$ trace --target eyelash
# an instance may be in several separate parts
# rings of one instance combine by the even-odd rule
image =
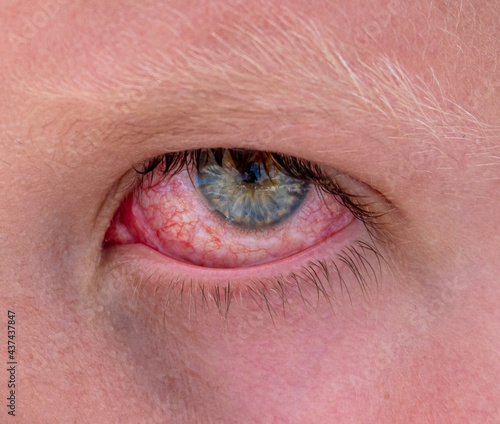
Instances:
[[[138,183],[139,187],[149,178],[151,184],[153,172],[159,168],[164,179],[171,177],[185,169],[199,171],[210,152],[221,167],[224,154],[227,150],[238,171],[243,172],[256,153],[263,155],[265,159],[270,159],[275,166],[282,172],[294,178],[308,183],[333,196],[359,220],[370,227],[375,227],[377,223],[376,219],[381,216],[367,209],[369,205],[361,202],[361,197],[348,193],[333,179],[326,175],[321,166],[306,160],[283,154],[268,152],[257,152],[252,150],[238,149],[213,148],[207,149],[189,150],[164,154],[149,160],[139,169],[135,170],[140,177]],[[264,159],[263,163],[268,163]]]
[[[348,193],[332,178],[328,176],[320,165],[284,154],[238,149],[214,148],[182,151],[164,154],[146,161],[139,169],[135,169],[138,177],[137,189],[144,184],[153,184],[153,180],[159,170],[161,179],[167,179],[186,169],[190,171],[199,170],[203,165],[208,154],[212,154],[220,166],[224,153],[228,151],[237,169],[243,172],[256,153],[263,155],[282,171],[292,177],[308,183],[333,196],[353,214],[366,227],[370,241],[357,240],[337,254],[335,259],[311,261],[298,270],[287,275],[279,275],[269,278],[249,281],[245,286],[248,294],[262,310],[269,314],[273,323],[279,308],[284,316],[289,290],[296,290],[304,303],[314,308],[323,297],[330,305],[336,294],[332,279],[337,279],[341,297],[345,292],[351,302],[349,286],[341,270],[342,266],[353,275],[364,297],[370,293],[369,280],[374,280],[377,287],[383,263],[388,264],[379,248],[377,226],[380,215],[368,209],[369,204],[362,202],[362,197]],[[184,302],[189,297],[188,304],[196,310],[197,299],[201,299],[202,307],[208,307],[210,298],[221,315],[227,318],[235,290],[230,282],[212,285],[209,291],[204,283],[196,283],[176,279],[168,283],[165,307],[173,302],[172,293],[176,292],[180,301]],[[160,276],[155,285],[153,276],[148,276],[147,281],[156,286],[155,292],[166,285],[165,279]],[[305,293],[311,286],[316,293],[315,305]],[[139,284],[139,291],[145,282]]]

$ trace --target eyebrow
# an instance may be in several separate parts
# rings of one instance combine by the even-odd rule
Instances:
[[[375,137],[380,133],[389,141],[403,142],[418,137],[432,144],[440,144],[447,140],[478,139],[491,129],[439,90],[441,83],[433,73],[432,82],[407,70],[394,57],[375,55],[363,57],[328,30],[290,12],[285,16],[266,22],[276,29],[272,34],[265,33],[248,19],[231,25],[220,25],[210,34],[208,46],[185,45],[167,54],[163,52],[150,53],[135,69],[116,67],[112,80],[104,81],[90,77],[84,81],[55,84],[42,81],[22,87],[23,92],[61,104],[78,104],[94,112],[96,116],[123,123],[133,132],[202,136],[223,126],[249,125],[270,120],[284,126],[289,122],[329,121],[339,138],[347,138],[359,133],[361,129]]]

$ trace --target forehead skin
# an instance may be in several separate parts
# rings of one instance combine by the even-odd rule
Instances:
[[[199,412],[223,422],[245,422],[242,416],[273,416],[279,422],[383,422],[499,422],[500,374],[498,259],[499,228],[500,86],[498,66],[500,7],[497,1],[255,1],[51,1],[36,3],[0,0],[1,55],[0,80],[0,229],[1,233],[0,284],[2,310],[17,309],[22,331],[20,353],[25,375],[19,374],[24,405],[18,404],[24,422],[82,422],[156,422],[203,422]],[[272,148],[337,167],[373,185],[405,213],[407,225],[396,235],[414,250],[400,277],[383,283],[397,288],[384,292],[369,311],[346,316],[333,331],[324,321],[308,318],[296,323],[297,329],[253,322],[259,334],[240,316],[238,328],[250,334],[245,341],[236,332],[217,345],[223,326],[208,320],[202,335],[192,334],[177,320],[161,351],[150,339],[159,333],[153,319],[137,322],[116,308],[113,325],[95,318],[102,311],[85,289],[94,283],[103,235],[115,203],[108,201],[117,180],[138,162],[165,151],[206,145],[206,134],[221,134],[221,146],[260,127],[271,128],[272,137],[262,137],[255,148]],[[433,291],[404,289],[403,279],[419,283],[435,277],[466,283],[464,291],[447,293],[452,302],[436,303]],[[419,317],[407,324],[410,311],[429,310],[429,304],[440,311]],[[139,336],[132,341],[117,343],[114,332]],[[320,135],[336,127],[335,137],[328,141]],[[57,413],[49,406],[52,398],[60,399]],[[137,141],[147,133],[153,134],[147,145]],[[128,344],[144,341],[144,348],[130,349]],[[202,387],[199,382],[212,379],[218,383]],[[271,74],[281,77],[266,87]],[[203,406],[191,407],[193,397]],[[243,104],[251,113],[242,116]]]

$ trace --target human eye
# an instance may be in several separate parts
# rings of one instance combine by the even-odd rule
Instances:
[[[265,299],[266,307],[277,292],[280,303],[293,292],[304,299],[313,293],[329,300],[337,291],[351,293],[351,278],[365,295],[370,280],[377,279],[377,271],[382,257],[377,242],[383,209],[365,185],[336,170],[290,155],[273,152],[245,149],[212,148],[167,153],[148,160],[136,168],[134,186],[124,197],[105,235],[104,251],[111,254],[114,269],[120,269],[128,276],[133,275],[135,286],[157,294],[167,292],[170,297],[188,292],[191,297],[202,297],[204,305],[211,297],[219,309],[227,314],[232,297],[246,298],[247,293],[254,302]]]

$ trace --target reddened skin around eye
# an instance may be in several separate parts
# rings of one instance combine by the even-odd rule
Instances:
[[[352,214],[331,195],[311,189],[302,206],[289,218],[273,227],[260,229],[252,229],[235,226],[211,210],[194,188],[187,170],[149,187],[142,187],[135,193],[127,197],[117,214],[105,238],[109,244],[121,244],[142,243],[173,259],[193,265],[214,268],[235,268],[251,266],[278,261],[303,251],[319,243],[350,224],[353,219]]]

